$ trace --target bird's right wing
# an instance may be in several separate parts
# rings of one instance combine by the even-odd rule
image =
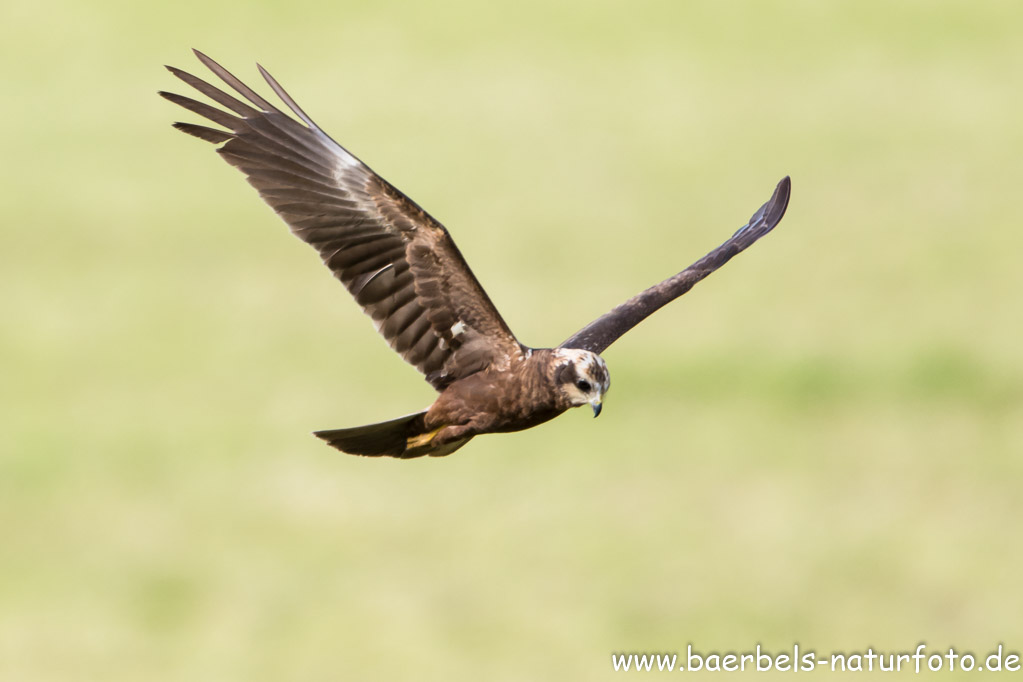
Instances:
[[[585,349],[599,354],[641,321],[666,304],[685,293],[697,283],[712,273],[773,229],[783,217],[789,200],[791,183],[787,175],[778,184],[771,199],[766,203],[727,241],[681,272],[640,293],[591,323],[562,343],[561,347]]]
[[[224,108],[219,108],[177,94],[161,92],[162,96],[222,127],[175,123],[177,129],[220,146],[217,150],[226,161],[242,171],[260,195],[302,240],[310,244],[369,316],[392,348],[423,373],[437,390],[490,365],[501,365],[523,350],[460,254],[446,229],[425,211],[323,132],[265,70],[259,69],[271,88],[302,122],[282,112],[210,58],[196,51],[197,58],[245,101],[177,68],[167,67],[176,76]]]

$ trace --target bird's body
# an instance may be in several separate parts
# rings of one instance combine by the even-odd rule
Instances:
[[[604,395],[609,387],[609,376],[604,360],[585,349],[525,349],[500,365],[487,367],[447,386],[426,412],[404,418],[409,420],[396,423],[394,432],[374,432],[389,438],[378,446],[386,451],[377,454],[394,454],[398,456],[416,456],[423,447],[444,448],[446,455],[478,434],[520,431],[553,419],[572,407],[588,403],[599,413]],[[317,432],[318,436],[338,448],[366,449],[368,444],[361,440],[365,427]],[[403,445],[397,434],[404,438]]]
[[[527,348],[515,338],[441,224],[323,132],[261,66],[263,77],[302,123],[282,112],[208,57],[196,51],[200,60],[246,100],[240,100],[188,73],[168,67],[175,75],[220,105],[222,109],[164,91],[162,96],[220,125],[221,129],[186,123],[174,124],[178,129],[217,145],[222,157],[241,171],[297,236],[311,245],[368,315],[393,349],[421,372],[440,395],[428,410],[378,424],[315,433],[336,448],[353,454],[402,457],[449,455],[476,435],[523,430],[554,418],[572,407],[590,404],[597,416],[610,383],[606,364],[598,354],[647,316],[680,295],[772,229],[783,216],[789,197],[789,178],[781,180],[772,198],[733,237],[685,270],[639,294],[587,326],[556,348]]]
[[[488,368],[454,383],[441,393],[426,413],[426,429],[441,428],[436,440],[443,442],[464,436],[492,432],[512,432],[532,427],[559,415],[570,407],[566,398],[557,391],[550,375],[552,368],[550,350],[545,350],[521,356],[507,369]]]

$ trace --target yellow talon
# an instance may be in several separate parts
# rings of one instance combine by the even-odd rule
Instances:
[[[433,439],[443,427],[443,425],[429,432],[416,435],[407,439],[406,449],[410,449],[429,445]]]

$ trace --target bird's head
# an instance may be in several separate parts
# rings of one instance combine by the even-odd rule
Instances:
[[[598,355],[590,351],[579,349],[559,348],[554,351],[556,362],[554,376],[557,389],[573,408],[587,404],[592,406],[594,417],[600,414],[603,399],[610,386],[609,372],[603,359]]]

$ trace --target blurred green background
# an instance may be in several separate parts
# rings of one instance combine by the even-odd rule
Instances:
[[[1023,515],[1023,385],[1019,197],[1023,181],[1023,6],[1015,2],[585,2],[445,3],[195,0],[164,4],[12,0],[0,12],[2,229],[0,233],[0,680],[588,680],[612,677],[611,652],[789,648],[903,651],[914,647],[1023,650],[1023,559],[1018,526]],[[777,231],[606,351],[614,385],[599,421],[579,410],[528,433],[480,438],[449,459],[400,462],[341,456],[309,435],[315,429],[357,425],[419,410],[432,399],[429,385],[390,352],[343,290],[208,145],[171,130],[172,120],[196,120],[156,96],[157,89],[185,90],[161,64],[201,73],[193,45],[257,86],[256,60],[267,66],[322,127],[445,223],[520,340],[553,345],[628,296],[689,264],[740,226],[786,173],[794,179],[790,211]]]

